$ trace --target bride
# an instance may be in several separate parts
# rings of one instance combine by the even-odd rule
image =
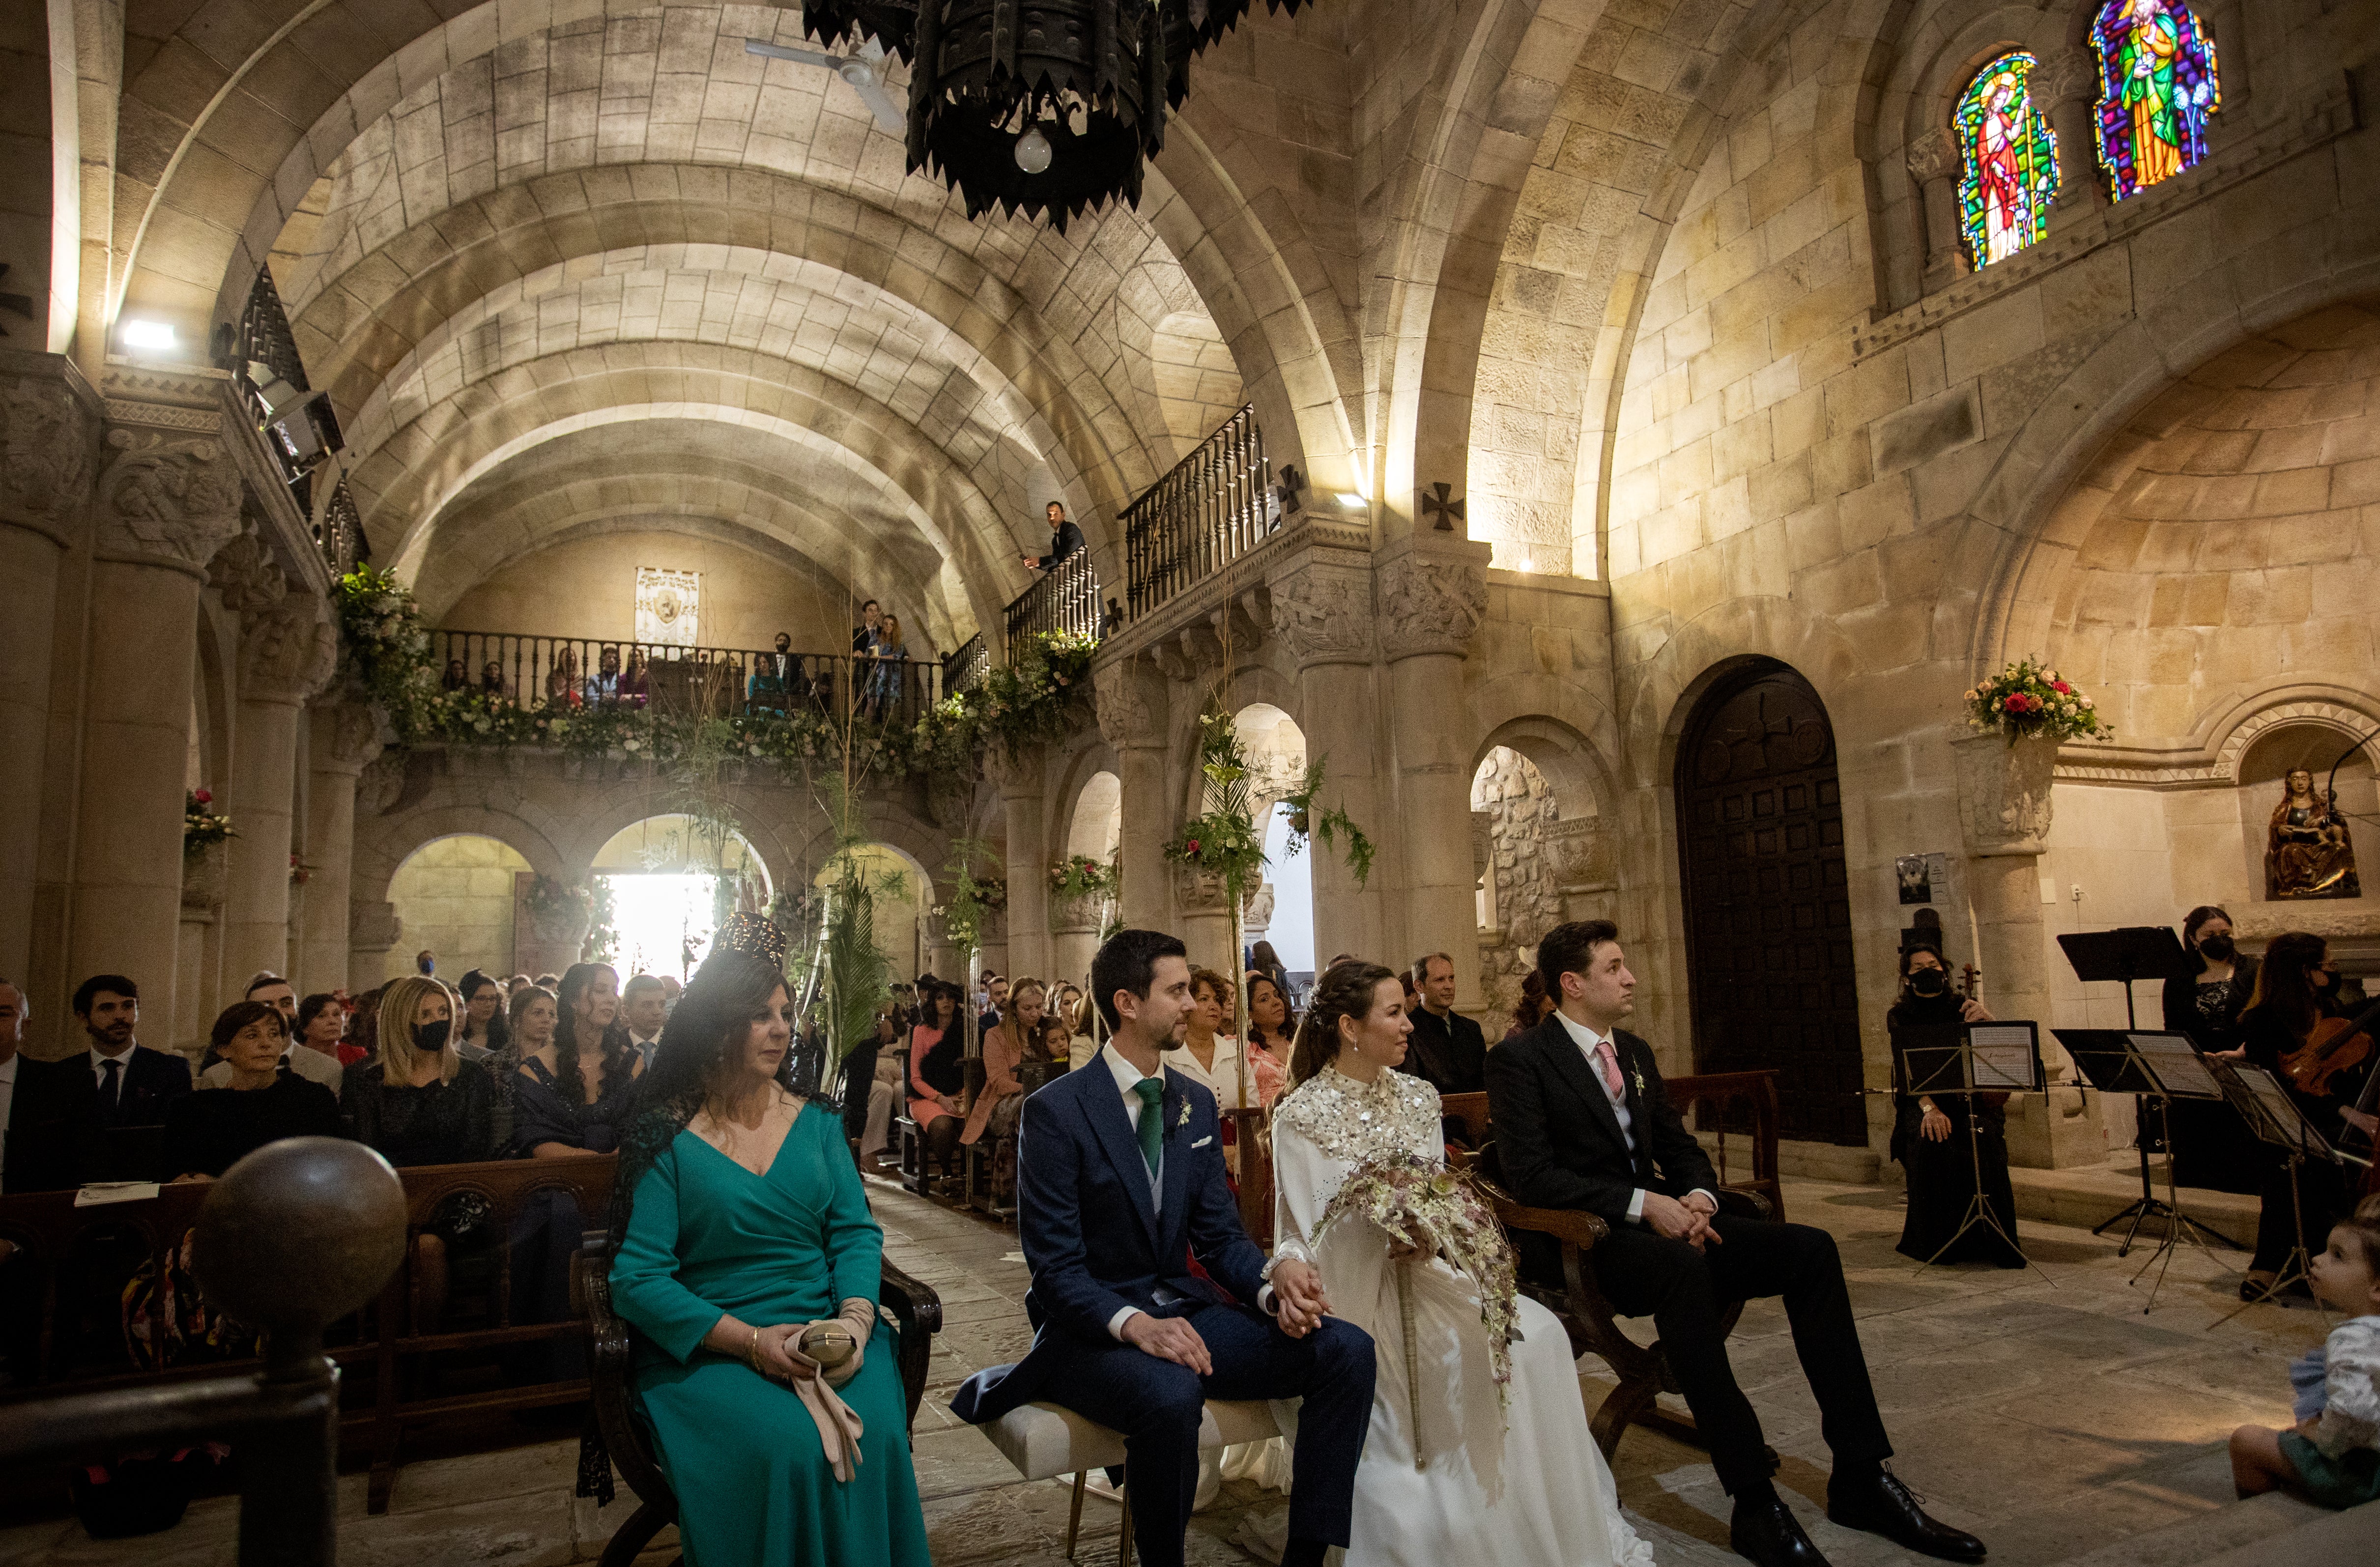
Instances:
[[[1438,1090],[1397,1071],[1410,1031],[1401,984],[1390,969],[1346,960],[1323,975],[1293,1049],[1291,1090],[1274,1112],[1277,1257],[1300,1256],[1320,1269],[1336,1314],[1371,1334],[1378,1350],[1377,1393],[1356,1482],[1348,1567],[1653,1567],[1653,1554],[1620,1514],[1613,1480],[1590,1434],[1566,1333],[1548,1309],[1521,1296],[1511,1341],[1508,1398],[1499,1401],[1478,1282],[1416,1247],[1404,1247],[1360,1213],[1344,1214],[1315,1239],[1332,1197],[1366,1160],[1405,1152],[1439,1165],[1445,1158]]]

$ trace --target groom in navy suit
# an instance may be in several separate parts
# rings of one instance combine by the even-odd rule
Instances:
[[[1373,1403],[1376,1354],[1368,1334],[1332,1318],[1317,1272],[1298,1259],[1267,1260],[1245,1234],[1226,1184],[1214,1096],[1160,1063],[1162,1053],[1181,1046],[1193,1004],[1184,944],[1162,932],[1125,929],[1100,947],[1091,968],[1092,991],[1113,1037],[1092,1062],[1038,1090],[1025,1102],[1017,1154],[1020,1233],[1032,1278],[1026,1304],[1037,1338],[1024,1361],[978,1372],[952,1402],[960,1418],[981,1425],[1036,1400],[1053,1403],[1124,1435],[1135,1544],[1146,1567],[1179,1565],[1197,1476],[1197,1436],[1204,1400],[1300,1399],[1285,1567],[1320,1567],[1327,1548],[1349,1543],[1352,1490]]]

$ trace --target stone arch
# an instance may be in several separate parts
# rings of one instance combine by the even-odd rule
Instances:
[[[1665,788],[1674,769],[1678,746],[1694,706],[1712,685],[1750,659],[1765,658],[1792,668],[1813,686],[1841,734],[1851,727],[1843,720],[1861,711],[1852,698],[1856,683],[1879,672],[1866,670],[1851,641],[1830,625],[1786,598],[1764,597],[1731,601],[1712,606],[1673,631],[1649,662],[1625,682],[1633,692],[1624,702],[1626,786]],[[1890,715],[1877,714],[1880,723],[1892,723]]]
[[[940,868],[949,857],[949,833],[892,801],[871,796],[861,801],[859,830],[868,840],[899,853],[939,892],[941,882]],[[787,831],[788,863],[795,869],[789,885],[808,883],[833,854],[836,839],[834,824],[820,818],[808,832]]]
[[[1497,744],[1519,750],[1566,789],[1583,790],[1598,802],[1597,812],[1608,814],[1615,801],[1621,739],[1617,717],[1600,693],[1578,682],[1531,669],[1491,675],[1466,687],[1466,705],[1472,734],[1473,769]]]
[[[2380,770],[2380,703],[2364,692],[2330,692],[2318,695],[2296,691],[2269,693],[2264,703],[2239,715],[2216,748],[2214,777],[2237,784],[2244,782],[2244,763],[2251,749],[2263,738],[2284,728],[2318,729],[2339,736],[2350,743],[2341,749],[2362,753],[2368,764]]]
[[[656,776],[646,790],[632,794],[625,790],[605,790],[596,809],[574,821],[573,861],[591,865],[616,837],[648,820],[682,814],[668,808],[667,785]],[[737,789],[729,795],[735,819],[735,836],[760,865],[771,892],[785,887],[795,871],[790,849],[788,819],[781,811],[756,808],[779,804],[772,790],[765,799]]]
[[[423,807],[394,816],[370,818],[371,832],[365,832],[361,815],[351,875],[358,897],[385,900],[395,873],[422,848],[444,838],[477,836],[498,840],[528,861],[536,873],[560,881],[571,880],[584,863],[565,856],[557,847],[550,829],[565,825],[555,820],[540,828],[526,814],[485,805],[443,804]],[[526,811],[536,809],[523,801]]]

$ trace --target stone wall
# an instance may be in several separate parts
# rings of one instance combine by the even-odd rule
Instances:
[[[530,869],[528,861],[497,839],[466,833],[428,844],[406,861],[390,885],[388,897],[399,922],[397,937],[377,975],[355,978],[357,983],[377,983],[414,973],[416,954],[426,947],[437,954],[439,975],[452,983],[472,967],[501,976],[515,972],[515,875]],[[298,976],[301,989],[325,988],[314,976]]]
[[[1545,776],[1527,758],[1505,747],[1493,748],[1472,781],[1471,802],[1477,826],[1474,844],[1484,849],[1494,896],[1479,942],[1483,1010],[1490,1021],[1508,1016],[1518,1001],[1524,975],[1534,966],[1536,944],[1545,932],[1566,917],[1553,839],[1560,807]]]

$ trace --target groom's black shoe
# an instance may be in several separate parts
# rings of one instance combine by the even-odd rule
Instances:
[[[1828,1482],[1828,1520],[1847,1527],[1881,1535],[1920,1554],[1957,1562],[1980,1562],[1987,1550],[1981,1539],[1936,1521],[1923,1511],[1916,1497],[1892,1473],[1880,1467],[1865,1477],[1837,1476]]]
[[[1772,1490],[1764,1496],[1739,1498],[1735,1504],[1730,1527],[1730,1546],[1736,1553],[1763,1567],[1829,1567],[1824,1556],[1806,1536],[1793,1513]]]

